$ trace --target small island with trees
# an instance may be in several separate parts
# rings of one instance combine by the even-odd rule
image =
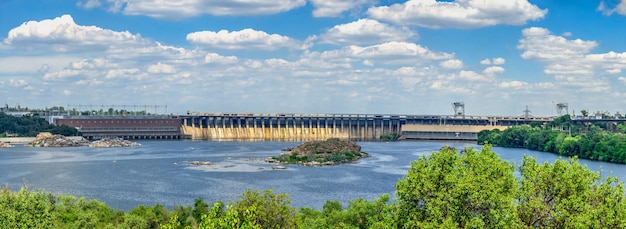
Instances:
[[[334,165],[337,164],[353,162],[361,158],[370,157],[369,153],[361,152],[361,146],[351,141],[334,138],[333,138],[322,141],[313,141],[304,143],[292,149],[288,152],[275,157],[267,158],[266,161],[272,163],[295,164],[314,166]]]

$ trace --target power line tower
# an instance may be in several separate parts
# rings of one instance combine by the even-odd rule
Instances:
[[[527,104],[525,110],[523,110],[524,114],[524,119],[527,120],[529,119],[531,115],[530,116],[531,111],[528,109],[528,105]]]
[[[564,115],[565,114],[569,114],[568,107],[568,103],[557,103],[555,108],[556,108],[558,116]],[[566,112],[563,112],[564,111]]]
[[[452,104],[454,112],[454,116],[457,117],[464,117],[465,115],[464,103],[462,102],[456,102],[452,103]]]

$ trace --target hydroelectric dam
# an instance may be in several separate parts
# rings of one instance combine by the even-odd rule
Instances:
[[[196,113],[178,116],[182,123],[181,130],[183,135],[195,140],[233,140],[256,141],[299,141],[322,140],[330,138],[339,138],[360,141],[378,141],[382,135],[394,134],[404,139],[427,140],[457,140],[476,141],[477,133],[482,130],[503,129],[512,126],[527,124],[531,122],[550,122],[554,117],[485,116],[447,115],[404,115],[382,114],[287,114],[283,113],[273,114],[233,113]]]

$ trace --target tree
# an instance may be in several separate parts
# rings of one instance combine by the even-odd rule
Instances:
[[[267,190],[262,194],[258,191],[247,190],[242,196],[239,201],[229,204],[224,211],[224,205],[220,202],[216,203],[203,218],[199,226],[201,228],[296,228],[296,212],[294,208],[287,206],[290,202],[286,194],[276,194],[271,190]]]
[[[407,175],[396,184],[397,205],[395,211],[395,221],[400,228],[500,228],[514,228],[518,223],[515,216],[514,199],[517,183],[513,174],[514,167],[500,158],[492,151],[490,145],[485,145],[480,152],[471,148],[465,149],[465,153],[459,154],[455,148],[446,147],[428,156],[424,156],[412,163]]]
[[[588,111],[583,109],[583,110],[580,111],[583,117],[588,117],[588,113],[589,115]]]
[[[608,178],[606,182],[599,184],[599,174],[594,172],[579,164],[577,159],[559,160],[551,164],[546,162],[542,164],[537,163],[535,158],[525,156],[520,167],[521,179],[520,186],[517,196],[517,214],[523,225],[527,227],[538,228],[624,228],[626,221],[624,217],[626,210],[624,206],[624,195],[623,184],[615,185],[616,178]],[[609,216],[621,218],[605,218]]]

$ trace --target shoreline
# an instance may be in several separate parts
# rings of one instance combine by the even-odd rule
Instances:
[[[0,142],[3,142],[11,144],[27,144],[35,140],[37,138],[33,137],[3,137],[5,138],[0,138]],[[82,138],[82,136],[70,136],[66,138],[68,138],[73,140],[77,140]]]

